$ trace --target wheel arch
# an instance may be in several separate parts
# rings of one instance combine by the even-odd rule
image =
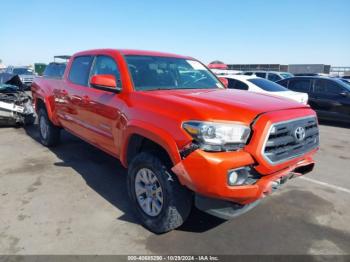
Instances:
[[[54,116],[53,113],[51,104],[48,99],[46,99],[42,97],[36,97],[35,100],[35,109],[37,113],[38,113],[41,108],[44,108],[46,111],[50,121],[56,125],[59,125],[58,122]]]
[[[171,135],[164,130],[153,126],[149,124],[142,123],[142,126],[132,123],[132,125],[128,126],[122,148],[121,161],[124,166],[127,167],[134,156],[138,153],[144,151],[158,151],[160,155],[170,161],[172,166],[173,166],[181,160],[177,145]]]

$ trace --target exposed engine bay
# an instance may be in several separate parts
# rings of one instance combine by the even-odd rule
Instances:
[[[35,114],[33,106],[31,97],[23,90],[21,81],[18,76],[14,76],[2,84],[0,80],[0,126],[9,126],[30,125],[34,123],[35,118]]]

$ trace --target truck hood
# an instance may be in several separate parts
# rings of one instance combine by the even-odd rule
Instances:
[[[188,89],[186,90],[163,90],[135,92],[140,99],[139,104],[143,104],[147,101],[145,106],[149,109],[169,115],[173,118],[176,117],[186,121],[187,119],[211,121],[209,120],[236,121],[246,123],[251,123],[257,115],[266,112],[299,108],[308,108],[310,107],[293,101],[270,95],[238,90],[222,89]]]

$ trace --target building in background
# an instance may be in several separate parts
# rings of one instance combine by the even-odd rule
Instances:
[[[240,71],[280,71],[284,72],[288,71],[288,65],[274,64],[228,64],[228,69]]]
[[[293,74],[330,74],[331,65],[319,64],[289,64],[288,67],[288,72],[292,73]]]
[[[332,65],[330,72],[331,71],[330,73],[331,75],[341,77],[346,76],[350,76],[350,67],[343,67],[337,66],[333,67]]]
[[[322,64],[291,64],[287,65],[281,64],[228,64],[228,69],[232,70],[243,71],[270,71],[289,72],[293,74],[330,74],[331,70],[331,66],[330,65]]]

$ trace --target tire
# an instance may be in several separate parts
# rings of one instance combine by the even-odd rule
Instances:
[[[134,158],[130,165],[128,170],[127,185],[129,197],[136,210],[136,213],[139,219],[144,226],[151,231],[158,234],[170,231],[182,225],[186,220],[191,210],[193,201],[192,193],[178,182],[176,175],[171,172],[170,168],[165,165],[165,161],[161,161],[161,159],[154,154],[147,152],[142,152]],[[140,189],[140,187],[143,183],[140,177],[142,177],[142,173],[152,177],[149,181],[156,178],[155,187],[156,192],[161,191],[161,194],[152,197],[157,200],[150,205],[146,204],[142,207],[141,202],[150,199],[150,197],[147,198],[147,191],[142,195],[136,195],[136,188]],[[160,209],[159,206],[159,195],[162,197],[162,203]],[[147,206],[152,206],[146,211],[146,205]],[[137,191],[139,192],[145,189],[144,188]],[[153,213],[147,211],[152,211]]]
[[[24,117],[24,125],[26,126],[30,126],[34,125],[35,121],[35,116],[33,115],[28,115]]]
[[[40,108],[38,114],[38,125],[40,137],[40,141],[43,145],[48,147],[52,147],[58,144],[60,140],[60,128],[54,125],[49,119],[46,111],[44,108]]]

